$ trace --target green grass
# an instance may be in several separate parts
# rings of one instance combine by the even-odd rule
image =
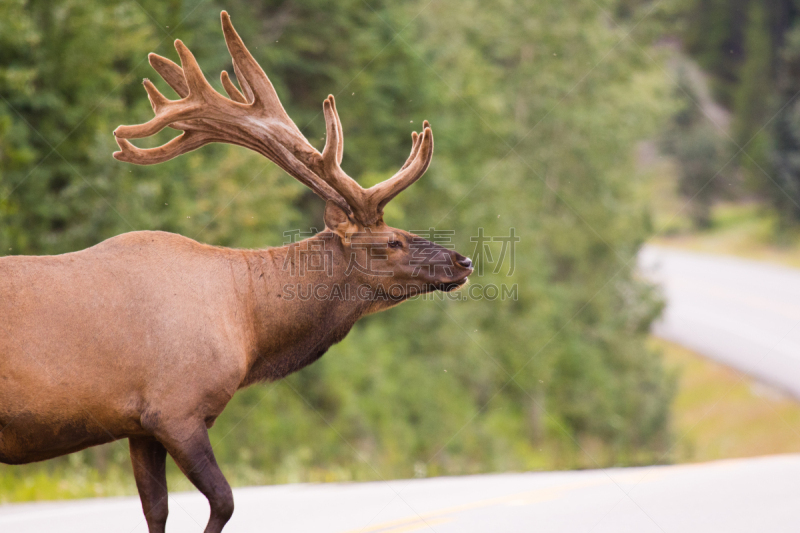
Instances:
[[[675,344],[652,338],[652,343],[663,352],[666,365],[679,374],[679,388],[672,407],[672,428],[675,441],[669,457],[673,463],[694,462],[784,453],[800,453],[800,404],[778,391],[743,376],[737,371],[709,360]]]
[[[76,465],[51,467],[42,465],[34,468],[23,469],[0,466],[0,503],[97,497],[131,495],[137,493],[131,473],[116,466],[111,467],[102,472],[84,465]]]

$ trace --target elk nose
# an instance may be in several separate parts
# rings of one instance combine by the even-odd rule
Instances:
[[[472,269],[473,263],[471,259],[467,257],[460,257],[458,260],[458,264],[466,268]]]

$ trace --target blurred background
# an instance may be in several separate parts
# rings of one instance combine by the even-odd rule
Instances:
[[[0,1],[0,254],[58,254],[82,249],[131,230],[166,230],[223,247],[281,246],[291,233],[322,229],[322,201],[266,160],[242,148],[216,144],[152,168],[115,162],[114,128],[146,121],[153,116],[140,80],[149,76],[166,96],[177,97],[146,63],[150,51],[178,60],[172,41],[182,38],[218,91],[220,70],[233,71],[218,21],[220,9],[228,10],[239,33],[272,80],[290,116],[318,149],[325,144],[321,100],[334,93],[346,136],[343,168],[366,186],[387,178],[404,162],[412,132],[427,118],[436,134],[436,154],[427,175],[387,208],[387,223],[420,233],[434,228],[461,252],[485,262],[472,283],[508,288],[505,297],[416,300],[359,322],[348,337],[318,362],[283,381],[240,391],[210,433],[222,469],[234,485],[403,478],[504,471],[545,470],[670,463],[796,451],[800,409],[793,399],[698,355],[648,334],[665,303],[657,287],[636,273],[637,253],[644,242],[800,265],[800,3],[795,0],[458,0],[391,2],[379,0],[60,0]],[[40,464],[0,468],[0,502],[136,493],[125,440]],[[170,464],[170,489],[189,488],[189,482]],[[139,146],[161,144],[176,132],[167,131]]]

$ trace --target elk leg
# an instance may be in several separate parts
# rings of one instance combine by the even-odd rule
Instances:
[[[148,527],[149,533],[164,533],[168,512],[168,496],[166,478],[166,450],[161,443],[151,437],[130,437],[129,441],[130,453],[135,479]]]
[[[231,488],[221,471],[214,456],[205,425],[198,427],[189,437],[163,439],[162,441],[180,469],[202,494],[208,499],[210,507],[210,517],[204,533],[220,533],[232,515],[234,508],[234,502]]]

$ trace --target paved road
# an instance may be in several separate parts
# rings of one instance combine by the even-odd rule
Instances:
[[[662,318],[654,327],[654,334],[678,343],[706,356],[738,369],[760,380],[779,387],[800,400],[800,270],[735,258],[716,256],[649,246],[640,253],[639,264],[643,273],[661,283],[668,305]]]
[[[441,478],[373,483],[270,486],[235,490],[236,512],[225,533],[247,532],[304,533],[393,533],[419,531],[442,533],[542,533],[557,532],[632,533],[797,532],[800,521],[797,511],[800,498],[800,455],[779,456],[688,465],[584,471],[511,474]],[[0,531],[27,533],[59,532],[66,533],[146,532],[137,498],[122,498],[0,506]],[[197,492],[171,496],[168,532],[200,532],[208,515],[206,502]]]

